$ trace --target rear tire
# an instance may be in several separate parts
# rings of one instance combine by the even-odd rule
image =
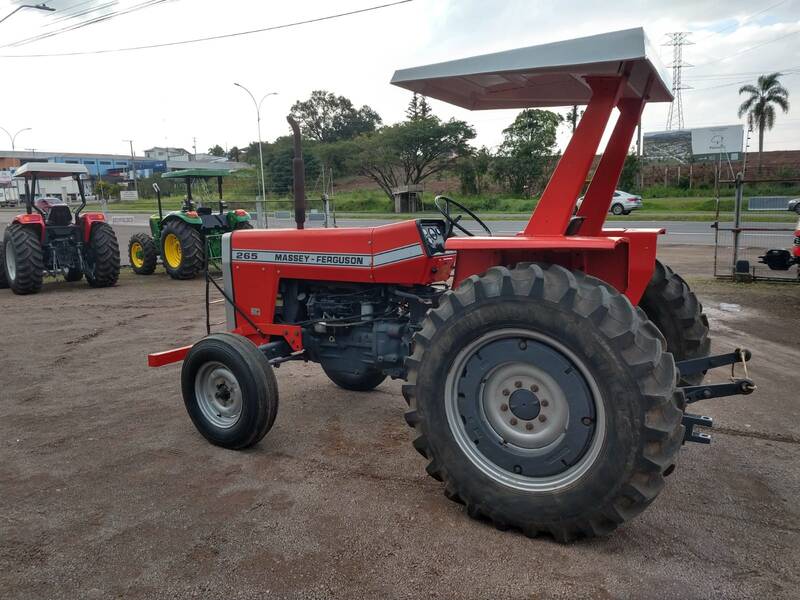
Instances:
[[[12,224],[6,228],[4,238],[4,266],[5,278],[12,291],[16,294],[25,295],[40,292],[43,282],[44,261],[39,232],[34,227]]]
[[[258,443],[271,428],[276,418],[278,406],[278,392],[277,383],[271,366],[262,352],[248,338],[230,333],[211,334],[193,346],[184,361],[181,376],[183,396],[187,411],[195,426],[202,435],[213,444],[230,449],[243,449]]]
[[[710,352],[709,322],[701,304],[686,282],[669,267],[657,260],[652,278],[638,305],[662,333],[666,341],[666,350],[672,353],[676,362],[708,356]],[[681,378],[681,385],[700,385],[704,377],[703,372]]]
[[[0,238],[0,289],[8,289],[9,285],[6,276],[4,263],[5,261],[5,251],[4,240]]]
[[[623,206],[618,203],[614,203],[611,209],[612,214],[616,215],[618,216],[623,214],[624,210]]]
[[[134,273],[141,275],[151,275],[155,270],[157,264],[158,252],[155,242],[151,236],[144,233],[138,233],[130,237],[128,248],[128,254],[129,262]]]
[[[73,268],[69,268],[64,275],[65,281],[70,282],[77,282],[83,279],[83,272],[79,269]]]
[[[205,253],[203,237],[196,228],[179,219],[174,218],[165,225],[161,234],[161,257],[167,273],[174,279],[182,280],[193,279],[203,270]]]
[[[531,537],[546,532],[560,542],[606,534],[644,510],[662,490],[664,473],[671,470],[683,438],[681,395],[676,389],[673,357],[664,351],[659,331],[625,297],[593,277],[559,267],[533,264],[515,268],[493,267],[483,276],[472,276],[455,291],[444,294],[438,308],[429,311],[422,329],[415,334],[413,354],[407,359],[408,383],[402,390],[411,408],[405,419],[419,434],[413,445],[428,460],[427,473],[444,483],[446,497],[465,504],[470,517],[487,519],[500,529],[515,527]]]
[[[386,379],[386,375],[382,372],[374,369],[367,369],[357,372],[346,372],[333,370],[328,368],[323,364],[322,368],[331,381],[341,388],[352,391],[371,391],[379,385]]]
[[[117,283],[120,270],[120,257],[118,241],[112,227],[106,222],[93,223],[90,234],[89,243],[85,248],[84,257],[86,268],[85,274],[87,282],[91,287],[100,288],[113,286]]]

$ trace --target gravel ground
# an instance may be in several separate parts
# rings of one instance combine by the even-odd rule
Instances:
[[[371,394],[356,394],[337,389],[314,364],[289,363],[277,370],[282,402],[275,427],[255,449],[237,453],[211,446],[194,430],[181,403],[178,366],[147,369],[146,353],[196,341],[202,334],[202,282],[172,282],[162,272],[146,279],[125,274],[116,288],[92,291],[83,284],[48,283],[40,295],[21,298],[0,290],[0,407],[0,597],[7,598],[632,598],[797,598],[800,587],[800,406],[798,391],[800,287],[719,283],[709,280],[709,249],[670,246],[661,257],[690,279],[709,310],[717,352],[743,345],[755,351],[750,371],[760,387],[753,396],[709,401],[695,406],[719,424],[712,446],[686,446],[664,492],[645,513],[607,538],[564,545],[497,530],[468,518],[462,507],[445,500],[440,485],[424,473],[424,461],[411,447],[399,382],[386,382]],[[740,304],[740,312],[721,311],[720,301]]]

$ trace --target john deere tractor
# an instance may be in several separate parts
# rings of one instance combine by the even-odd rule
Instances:
[[[187,169],[163,174],[163,179],[184,179],[186,184],[186,196],[180,210],[164,213],[162,208],[161,191],[157,183],[152,184],[157,196],[158,214],[152,215],[149,222],[151,235],[141,233],[131,236],[128,250],[131,267],[136,274],[149,275],[154,273],[159,255],[167,272],[173,279],[191,279],[203,271],[206,259],[211,264],[218,264],[221,254],[221,234],[235,230],[252,229],[249,212],[241,209],[227,210],[222,193],[222,179],[231,173],[227,170]],[[192,186],[196,180],[204,181],[216,178],[218,191],[218,212],[214,213],[211,207],[194,205]]]

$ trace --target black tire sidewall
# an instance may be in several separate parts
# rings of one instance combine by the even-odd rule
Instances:
[[[456,320],[438,331],[419,372],[417,410],[424,414],[428,424],[427,439],[435,454],[459,483],[459,493],[463,499],[491,505],[501,513],[515,514],[518,521],[556,521],[586,515],[587,498],[592,498],[599,508],[619,493],[619,486],[630,478],[641,443],[640,432],[644,426],[645,413],[640,403],[638,387],[630,372],[622,368],[623,361],[599,360],[601,352],[613,352],[605,338],[586,326],[586,321],[557,307],[532,302],[522,297],[506,297],[500,302],[490,300],[475,303]],[[593,377],[603,399],[606,423],[605,439],[594,463],[582,477],[568,486],[554,491],[530,493],[505,486],[483,474],[470,460],[458,446],[448,423],[445,407],[445,383],[455,355],[445,360],[433,360],[437,356],[445,356],[453,348],[461,348],[488,332],[504,328],[526,329],[553,337],[582,359]],[[488,319],[477,310],[492,304],[492,317]],[[436,389],[435,397],[428,399],[421,397],[423,389]],[[601,351],[589,358],[580,348],[596,348]]]

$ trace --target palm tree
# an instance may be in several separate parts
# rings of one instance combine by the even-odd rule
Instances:
[[[758,168],[760,172],[764,135],[765,131],[773,128],[775,120],[775,105],[779,106],[785,114],[789,111],[788,91],[780,83],[779,78],[783,75],[778,72],[767,75],[758,76],[757,85],[744,85],[739,90],[739,94],[749,94],[748,98],[739,106],[738,113],[739,118],[746,114],[750,130],[757,128],[759,136],[758,147]]]

